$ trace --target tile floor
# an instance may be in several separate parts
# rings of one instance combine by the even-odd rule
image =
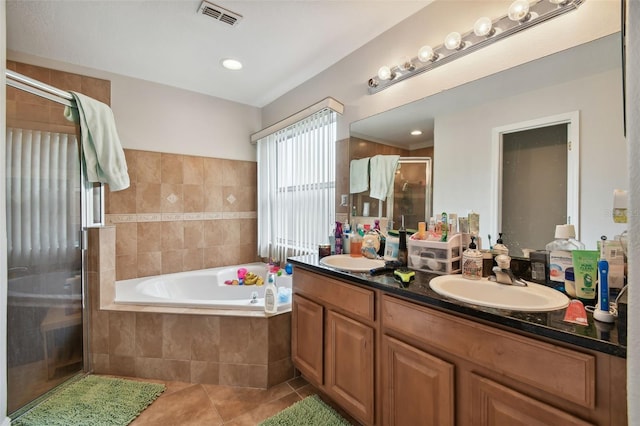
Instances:
[[[172,425],[189,426],[217,426],[222,425],[253,426],[309,395],[318,394],[354,425],[360,425],[358,423],[320,394],[318,390],[299,376],[287,382],[272,387],[268,389],[244,388],[217,385],[197,384],[181,382],[164,382],[156,380],[133,379],[165,384],[167,390],[132,422],[130,426]]]

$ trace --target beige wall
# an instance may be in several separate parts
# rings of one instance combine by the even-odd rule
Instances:
[[[256,177],[257,167],[255,162],[152,152],[126,149],[125,153],[131,182],[130,188],[116,192],[107,191],[106,207],[107,223],[116,225],[116,276],[117,280],[252,262],[256,261],[257,221]]]

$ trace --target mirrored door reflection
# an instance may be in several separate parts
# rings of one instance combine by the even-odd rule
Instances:
[[[418,226],[418,222],[424,221],[428,222],[432,215],[431,208],[431,158],[417,158],[401,158],[399,162],[394,181],[394,190],[392,207],[393,211],[392,218],[394,226],[398,228],[402,225],[402,215],[404,219],[405,228],[412,230],[417,230]]]
[[[8,413],[14,412],[69,378],[83,370],[82,283],[82,257],[80,244],[81,226],[81,202],[80,198],[81,174],[77,139],[74,126],[64,122],[62,105],[7,86],[6,191],[8,286],[7,327]]]

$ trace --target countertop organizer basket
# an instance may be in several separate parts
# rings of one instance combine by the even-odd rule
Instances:
[[[456,233],[450,236],[447,242],[413,239],[413,236],[407,238],[408,262],[408,266],[412,269],[439,274],[452,274],[459,273],[461,269],[462,252],[468,245],[470,241],[469,234]]]

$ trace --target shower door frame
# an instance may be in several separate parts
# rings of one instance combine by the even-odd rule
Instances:
[[[89,329],[90,329],[90,310],[88,294],[88,273],[87,269],[88,261],[87,255],[88,245],[88,228],[104,226],[104,185],[97,183],[90,183],[87,179],[86,166],[83,160],[83,155],[80,130],[76,136],[78,143],[78,159],[80,166],[80,180],[81,184],[80,199],[81,222],[80,227],[81,272],[82,334],[82,361],[83,365],[82,370],[74,375],[90,373],[91,369]],[[70,93],[10,70],[5,70],[6,76],[6,85],[72,108],[78,108]],[[38,400],[52,390],[38,396],[25,406],[28,406]]]

